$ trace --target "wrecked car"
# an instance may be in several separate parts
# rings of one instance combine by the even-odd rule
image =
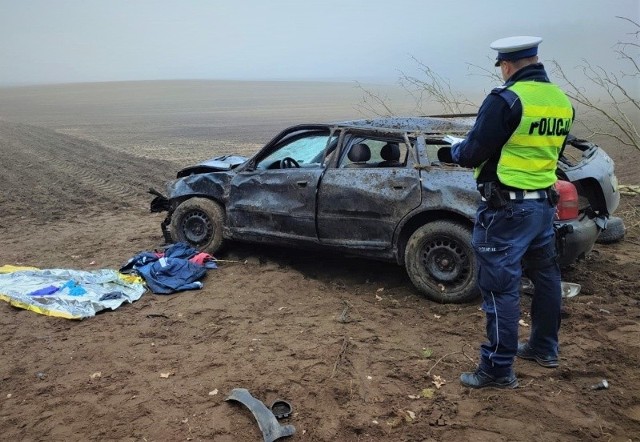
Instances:
[[[327,124],[302,124],[285,129],[250,158],[238,156],[221,156],[179,171],[176,179],[167,184],[166,194],[150,189],[155,196],[150,209],[155,212],[168,211],[161,227],[167,242],[186,242],[196,248],[214,254],[229,240],[328,249],[368,258],[388,261],[404,267],[416,288],[430,300],[448,303],[470,302],[479,295],[476,283],[478,269],[471,244],[473,222],[480,198],[470,169],[438,161],[438,150],[451,147],[443,139],[445,134],[464,136],[473,125],[474,116],[383,118]],[[594,143],[570,137],[558,165],[560,200],[557,211],[556,234],[560,265],[568,265],[588,254],[619,202],[613,161]]]

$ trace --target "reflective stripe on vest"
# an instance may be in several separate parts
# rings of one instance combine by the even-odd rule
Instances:
[[[556,182],[557,160],[564,141],[571,127],[573,116],[573,109],[569,100],[559,87],[551,83],[524,81],[513,84],[508,88],[518,95],[522,104],[522,115],[520,123],[501,151],[501,155],[497,167],[497,174],[501,183],[513,187],[526,190],[547,188]],[[476,179],[484,163],[475,172]]]

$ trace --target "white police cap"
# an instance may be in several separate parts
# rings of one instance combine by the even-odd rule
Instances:
[[[529,57],[537,55],[538,46],[543,40],[542,38],[533,36],[514,36],[497,40],[489,44],[491,48],[498,51],[496,66],[498,66],[502,60],[511,61]]]

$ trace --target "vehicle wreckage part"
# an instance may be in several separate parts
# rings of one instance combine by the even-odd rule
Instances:
[[[478,297],[479,293],[476,283],[478,270],[471,245],[472,233],[470,229],[456,223],[448,221],[435,221],[419,227],[410,237],[405,252],[405,264],[408,275],[415,286],[428,298],[436,302],[449,303],[462,303],[469,302]]]
[[[292,412],[292,408],[290,404],[286,401],[278,399],[278,400],[274,401],[271,406],[271,410],[277,419],[282,419],[290,416]]]
[[[621,218],[612,216],[608,220],[606,224],[606,229],[602,230],[599,235],[596,242],[603,244],[609,244],[617,242],[623,239],[625,234],[625,226],[623,221]]]
[[[293,435],[295,432],[295,427],[292,425],[280,425],[277,420],[273,412],[263,403],[252,396],[247,389],[241,388],[234,388],[229,396],[224,400],[229,401],[233,400],[239,402],[247,407],[251,411],[255,418],[262,433],[265,442],[272,442],[280,438]]]
[[[178,206],[172,215],[169,230],[171,236],[174,242],[185,242],[199,250],[213,255],[221,249],[224,241],[223,237],[224,211],[220,205],[214,201],[206,198],[196,197],[184,201]]]
[[[563,298],[572,298],[576,296],[580,293],[581,289],[581,285],[580,284],[561,281],[561,293]],[[523,277],[521,279],[520,290],[524,293],[532,296],[535,292],[535,287],[532,281],[529,278]]]

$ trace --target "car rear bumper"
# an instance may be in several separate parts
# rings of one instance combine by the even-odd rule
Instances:
[[[557,221],[555,224],[558,237],[559,253],[559,257],[558,261],[561,267],[565,267],[572,264],[577,261],[582,259],[592,250],[600,231],[594,219],[590,219],[585,216],[583,220]]]

